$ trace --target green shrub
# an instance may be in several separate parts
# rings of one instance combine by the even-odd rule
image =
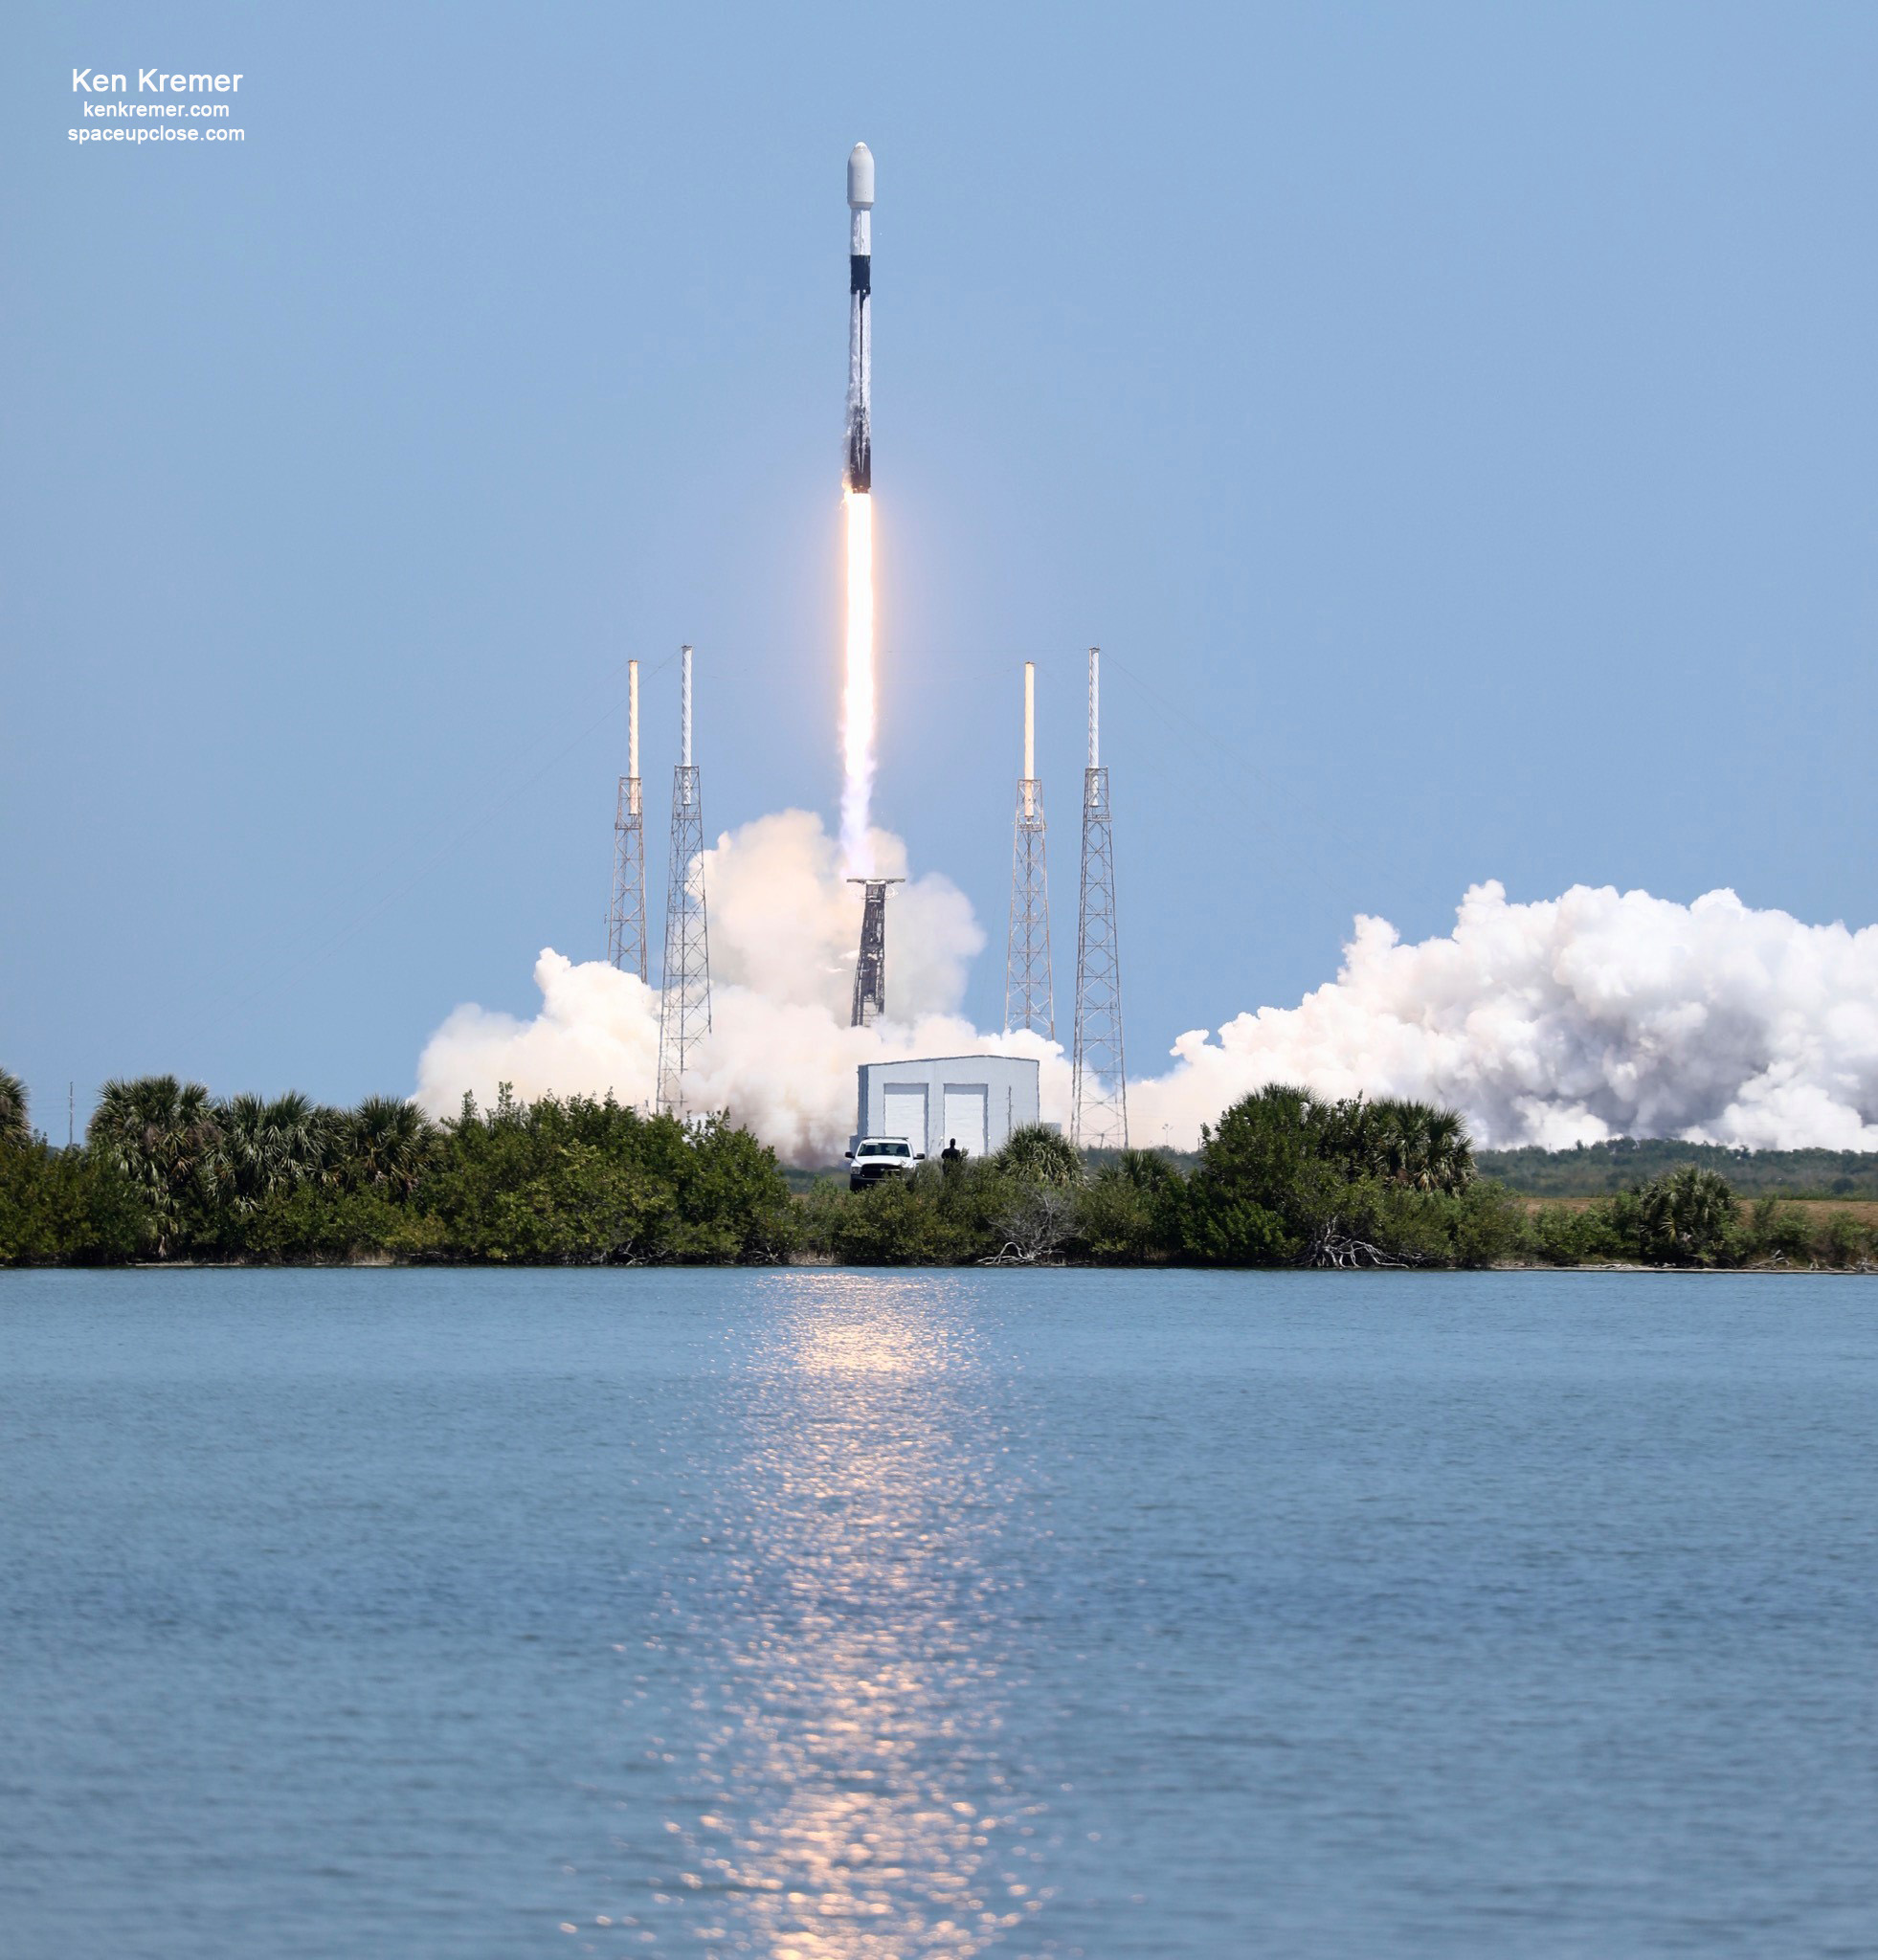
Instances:
[[[1082,1160],[1075,1147],[1055,1127],[1040,1124],[1017,1127],[992,1160],[1001,1172],[1022,1184],[1068,1187],[1082,1184],[1084,1176]]]
[[[946,1262],[956,1251],[941,1218],[929,1181],[919,1178],[888,1177],[857,1192],[831,1186],[820,1188],[804,1200],[803,1240],[816,1250],[842,1264],[895,1265]]]
[[[69,1265],[118,1264],[135,1259],[152,1236],[149,1219],[136,1188],[109,1158],[83,1148],[55,1149],[37,1138],[24,1145],[0,1146],[0,1265]]]
[[[1181,1196],[1174,1240],[1176,1257],[1199,1262],[1237,1265],[1487,1264],[1511,1257],[1524,1242],[1523,1214],[1515,1200],[1473,1176],[1470,1140],[1455,1114],[1406,1102],[1324,1102],[1305,1089],[1274,1084],[1240,1101],[1203,1130],[1200,1163]]]
[[[1104,1165],[1079,1193],[1076,1237],[1082,1251],[1101,1264],[1133,1264],[1165,1259],[1178,1244],[1184,1181],[1162,1152],[1126,1149],[1116,1160]]]
[[[1814,1256],[1813,1235],[1805,1218],[1796,1208],[1774,1197],[1762,1197],[1751,1207],[1745,1229],[1745,1250],[1750,1258],[1774,1263],[1810,1264]]]
[[[670,1115],[645,1117],[612,1101],[576,1098],[520,1104],[504,1090],[492,1111],[480,1114],[471,1101],[446,1129],[435,1163],[411,1200],[418,1212],[437,1221],[437,1250],[445,1257],[506,1263],[767,1262],[784,1256],[794,1239],[789,1192],[771,1150],[717,1116],[690,1127]]]
[[[1439,1224],[1446,1263],[1473,1269],[1500,1264],[1521,1258],[1527,1249],[1526,1214],[1522,1203],[1496,1181],[1476,1180],[1458,1192],[1414,1192],[1411,1201],[1420,1213],[1426,1231]]]
[[[1743,1221],[1733,1191],[1716,1171],[1686,1164],[1643,1185],[1589,1208],[1587,1215],[1598,1220],[1608,1239],[1612,1256],[1656,1264],[1693,1266],[1736,1265],[1755,1252],[1753,1225]]]
[[[1872,1236],[1854,1214],[1838,1210],[1827,1216],[1820,1230],[1819,1252],[1823,1263],[1838,1268],[1864,1264],[1870,1258]]]
[[[1613,1225],[1607,1205],[1579,1207],[1547,1203],[1529,1215],[1526,1226],[1526,1248],[1531,1256],[1552,1264],[1566,1266],[1596,1260],[1634,1256],[1634,1246]]]
[[[855,1192],[825,1182],[797,1199],[797,1241],[804,1250],[847,1264],[968,1263],[981,1261],[1052,1262],[1079,1247],[1087,1191],[1063,1179],[1064,1159],[1059,1150],[1020,1150],[1017,1162],[1038,1175],[1026,1176],[1009,1168],[1003,1152],[959,1165],[924,1164],[908,1177],[889,1178]],[[1038,1132],[1053,1145],[1062,1143],[1054,1132]]]
[[[307,1184],[275,1191],[257,1203],[243,1218],[240,1249],[247,1258],[263,1263],[343,1262],[409,1249],[405,1214],[378,1192],[352,1192]]]
[[[1201,1127],[1201,1163],[1187,1186],[1180,1222],[1180,1241],[1187,1256],[1202,1262],[1237,1265],[1289,1263],[1303,1257],[1337,1214],[1337,1200],[1347,1192],[1347,1179],[1321,1156],[1322,1129],[1313,1120],[1316,1104],[1308,1091],[1273,1084],[1229,1107],[1215,1125]]]
[[[1737,1262],[1744,1250],[1737,1202],[1728,1182],[1717,1172],[1689,1164],[1652,1181],[1638,1192],[1637,1227],[1639,1251],[1644,1259],[1666,1264],[1712,1265]]]
[[[1286,1218],[1253,1199],[1212,1185],[1200,1187],[1196,1179],[1188,1187],[1188,1201],[1182,1208],[1178,1228],[1179,1258],[1188,1262],[1231,1266],[1269,1266],[1295,1262],[1307,1242],[1287,1230]]]

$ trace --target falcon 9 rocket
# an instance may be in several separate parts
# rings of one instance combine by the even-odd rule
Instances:
[[[845,453],[845,487],[851,492],[871,492],[871,434],[870,430],[871,349],[870,292],[871,284],[871,211],[874,200],[874,161],[865,144],[857,143],[849,156],[847,169],[847,201],[851,212],[849,359]]]

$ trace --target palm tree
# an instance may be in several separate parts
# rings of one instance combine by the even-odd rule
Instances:
[[[87,1147],[99,1150],[135,1186],[150,1212],[159,1258],[166,1257],[185,1227],[187,1208],[209,1198],[219,1154],[220,1136],[207,1088],[197,1083],[181,1083],[171,1075],[105,1082],[87,1130]]]
[[[1152,1148],[1124,1147],[1097,1172],[1095,1182],[1107,1184],[1122,1183],[1136,1191],[1161,1192],[1176,1180],[1177,1173],[1168,1155],[1163,1150]]]
[[[1000,1167],[1025,1183],[1066,1188],[1083,1182],[1083,1164],[1075,1146],[1059,1131],[1041,1124],[1016,1127],[995,1156]]]
[[[334,1112],[315,1104],[297,1091],[267,1101],[252,1095],[237,1096],[215,1105],[214,1114],[221,1138],[216,1179],[238,1211],[247,1211],[276,1192],[331,1180],[336,1170],[342,1138],[342,1119]]]
[[[1424,1192],[1455,1192],[1464,1189],[1473,1178],[1472,1144],[1459,1113],[1411,1100],[1391,1099],[1368,1105],[1373,1121],[1370,1173],[1410,1189]]]
[[[27,1091],[21,1080],[4,1068],[0,1068],[0,1146],[24,1146],[32,1142]]]
[[[348,1181],[400,1199],[414,1191],[434,1156],[440,1133],[416,1105],[399,1098],[369,1096],[344,1119],[343,1147]]]
[[[1427,1157],[1433,1189],[1452,1192],[1463,1191],[1473,1181],[1475,1174],[1472,1141],[1462,1115],[1451,1109],[1431,1109],[1425,1135]]]
[[[1431,1161],[1431,1131],[1440,1112],[1424,1103],[1402,1098],[1379,1105],[1383,1175],[1408,1189],[1425,1192],[1437,1188]]]
[[[1720,1173],[1688,1163],[1652,1181],[1639,1192],[1641,1221],[1640,1243],[1645,1257],[1676,1263],[1705,1263],[1728,1254],[1737,1226],[1738,1205],[1732,1189]]]
[[[1429,1159],[1433,1126],[1444,1113],[1425,1104],[1403,1099],[1369,1100],[1361,1094],[1353,1099],[1330,1102],[1310,1101],[1308,1119],[1319,1143],[1318,1154],[1331,1163],[1349,1179],[1370,1178],[1420,1190],[1438,1188]]]
[[[220,1138],[215,1166],[216,1184],[238,1209],[248,1209],[263,1193],[268,1181],[267,1162],[269,1155],[264,1100],[255,1095],[239,1095],[217,1102],[213,1110]]]
[[[1425,1192],[1435,1188],[1431,1166],[1430,1132],[1438,1112],[1429,1105],[1409,1100],[1389,1102],[1383,1113],[1383,1152],[1387,1175],[1395,1182],[1410,1189]]]

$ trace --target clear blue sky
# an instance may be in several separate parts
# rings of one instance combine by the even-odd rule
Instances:
[[[1720,883],[1810,920],[1878,918],[1871,756],[1878,618],[1877,10],[1867,7],[777,9],[18,5],[3,27],[5,552],[0,596],[0,1051],[60,1135],[65,1085],[166,1066],[233,1089],[405,1090],[423,1038],[458,1000],[530,1011],[536,949],[600,954],[626,660],[698,643],[706,814],[715,829],[791,803],[834,810],[847,148],[863,137],[877,153],[875,468],[883,565],[883,819],[969,891],[992,937],[968,1006],[998,1016],[1020,660],[1039,661],[1063,1012],[1068,1008],[1083,647],[1106,646],[1130,1059],[1152,1068],[1175,1033],[1319,984],[1358,909],[1441,931],[1467,882],[1497,876],[1522,900],[1605,880],[1685,899]],[[241,70],[242,145],[73,145],[72,66]],[[675,675],[647,679],[649,805],[672,762]]]

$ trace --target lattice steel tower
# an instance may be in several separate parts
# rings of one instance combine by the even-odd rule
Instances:
[[[1036,776],[1034,749],[1035,698],[1034,662],[1024,663],[1023,774],[1018,784],[1015,826],[1013,881],[1008,933],[1004,1029],[1030,1029],[1054,1040],[1054,1013],[1046,873],[1046,831],[1040,782]]]
[[[642,795],[638,749],[638,660],[628,662],[629,693],[629,772],[618,780],[615,835],[613,893],[608,921],[608,961],[615,968],[648,980],[648,961]]]
[[[851,878],[848,881],[864,887],[863,910],[852,1001],[851,1027],[870,1026],[885,1013],[885,904],[887,886],[905,880]]]
[[[683,1079],[695,1046],[712,1028],[700,773],[692,762],[692,647],[682,647],[681,700],[681,757],[674,777],[659,1055],[658,1100],[660,1110],[682,1115],[685,1110]]]
[[[1072,1139],[1080,1147],[1127,1147],[1128,1133],[1122,1010],[1108,772],[1099,762],[1099,648],[1088,650],[1088,761],[1084,782],[1072,1097]]]

